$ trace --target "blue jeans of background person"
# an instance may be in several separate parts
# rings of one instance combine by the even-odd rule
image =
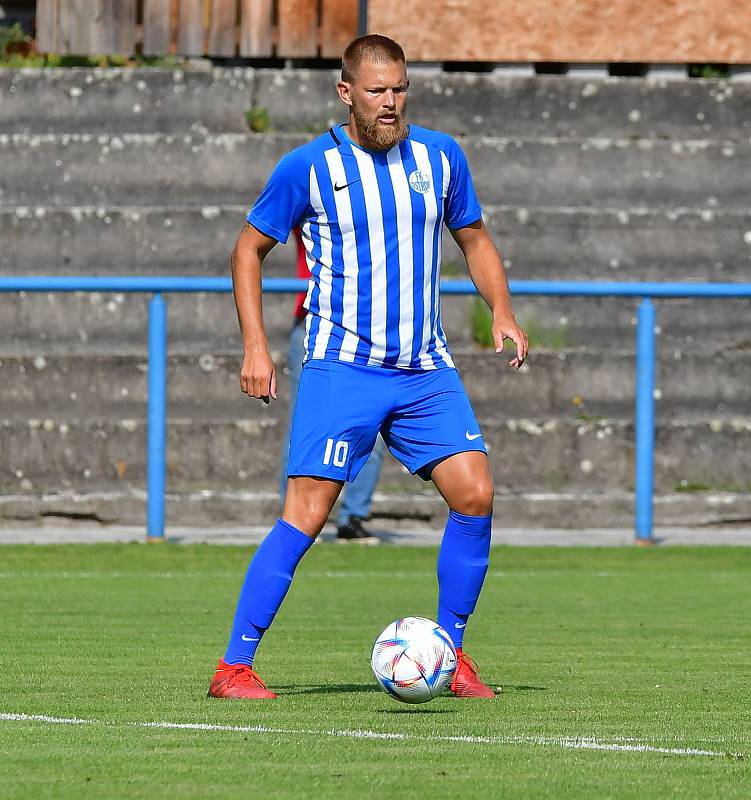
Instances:
[[[369,516],[372,498],[380,474],[385,447],[383,440],[379,435],[370,457],[354,481],[345,485],[337,521],[337,525],[344,525],[353,516],[364,518]],[[290,378],[290,395],[288,428],[281,459],[280,482],[280,495],[283,501],[286,493],[287,475],[287,466],[289,454],[289,431],[294,411],[304,355],[305,324],[303,320],[294,325],[290,335],[288,353],[288,362]]]

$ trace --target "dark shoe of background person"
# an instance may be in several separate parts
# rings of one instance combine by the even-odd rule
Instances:
[[[362,519],[356,516],[352,516],[348,520],[346,524],[338,526],[336,538],[337,542],[356,542],[362,544],[375,545],[380,543],[380,540],[365,529],[362,523]]]

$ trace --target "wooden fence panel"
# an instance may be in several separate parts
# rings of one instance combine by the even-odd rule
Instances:
[[[57,19],[59,31],[56,50],[74,54],[115,54],[128,55],[134,52],[136,39],[136,0],[58,0],[58,15]]]
[[[404,14],[405,3],[394,0],[367,0],[368,30],[386,33],[404,44],[411,61],[465,61],[656,62],[751,63],[751,3],[747,0],[506,0],[410,0],[408,14]],[[84,54],[132,54],[136,49],[136,3],[144,2],[143,53],[156,55],[174,52],[186,55],[233,55],[239,42],[242,56],[316,57],[338,57],[347,42],[357,34],[359,0],[37,0],[38,47],[44,52]],[[278,20],[275,43],[273,21]],[[240,11],[240,31],[237,27],[238,6]]]
[[[142,50],[144,55],[163,55],[169,52],[171,46],[172,36],[171,16],[172,16],[171,0],[144,0],[143,15],[143,45]]]
[[[279,37],[277,47],[278,54],[285,57],[316,57],[318,48],[318,5],[317,0],[278,0]]]
[[[106,46],[98,52],[130,56],[135,52],[136,40],[136,0],[99,0],[96,18],[96,27],[94,33],[95,40]]]
[[[272,0],[241,0],[240,55],[246,57],[264,57],[271,56],[273,51],[272,26],[272,19],[273,13]]]
[[[322,0],[320,37],[321,43],[321,56],[327,58],[339,58],[349,42],[357,36],[359,4],[357,0]]]
[[[95,43],[92,39],[92,20],[94,15],[91,3],[84,0],[60,0],[59,15],[61,30],[60,41],[63,52],[74,54],[92,54],[96,52]]]
[[[237,16],[237,6],[235,0],[211,0],[211,8],[208,45],[208,51],[211,55],[220,56],[234,56],[236,52],[236,44],[237,34],[236,30]]]
[[[408,15],[404,14],[403,5],[392,0],[368,0],[368,30],[381,32],[402,42],[409,60],[446,61],[450,60],[594,62],[751,63],[751,3],[732,0],[548,0],[412,0]]]
[[[59,0],[37,0],[36,20],[37,34],[37,47],[42,53],[59,52],[61,48],[60,36],[61,30]]]
[[[204,5],[203,0],[181,0],[179,16],[177,52],[184,55],[202,56],[205,52],[204,37]]]

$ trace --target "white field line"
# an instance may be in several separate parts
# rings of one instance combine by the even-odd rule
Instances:
[[[110,571],[0,571],[0,580],[21,579],[107,579],[140,578],[156,579],[239,578],[243,576],[241,571],[208,572],[194,571],[188,572]],[[435,571],[347,571],[343,570],[325,571],[303,571],[298,574],[298,578],[354,579],[375,578],[396,579],[435,578]],[[490,570],[485,577],[492,579],[503,579],[545,577],[559,577],[571,574],[574,570],[522,570],[516,571]],[[632,576],[634,572],[624,571],[580,570],[575,571],[578,576],[585,575],[600,578],[623,578]],[[696,572],[704,578],[723,579],[739,577],[745,573],[737,571],[714,572]],[[664,576],[672,573],[651,571],[652,576]]]
[[[177,723],[165,721],[118,723],[104,720],[56,717],[18,713],[0,713],[0,721],[31,722],[66,725],[99,725],[111,727],[130,727],[137,728],[276,735],[285,736],[307,736],[402,741],[459,743],[491,745],[523,745],[604,751],[650,753],[681,756],[710,757],[726,757],[730,755],[741,758],[743,754],[693,748],[658,746],[630,739],[617,739],[613,741],[602,741],[592,737],[497,736],[456,735],[452,736],[422,736],[400,733],[378,732],[365,729],[313,729],[275,728],[263,726],[240,726],[199,723]]]
[[[238,578],[242,577],[242,572],[155,572],[119,571],[69,571],[55,572],[33,571],[2,571],[0,575],[0,580],[19,579],[73,579],[77,580],[139,578],[155,579]],[[371,578],[400,579],[435,578],[435,571],[352,571],[303,571],[298,574],[297,579],[306,578],[357,579]],[[566,571],[488,571],[486,578],[538,577],[556,574],[563,575]],[[591,572],[598,577],[613,577],[616,573]],[[583,574],[583,570],[577,570],[577,575]]]

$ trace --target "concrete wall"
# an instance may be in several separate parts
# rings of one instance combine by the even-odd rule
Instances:
[[[691,280],[747,280],[751,270],[751,216],[747,204],[751,122],[749,84],[713,81],[525,79],[415,71],[411,92],[412,119],[456,134],[470,160],[489,231],[504,254],[511,278]],[[279,156],[342,116],[332,96],[334,73],[308,71],[0,70],[0,267],[5,274],[227,274],[229,251],[247,210]],[[143,514],[147,298],[110,293],[0,296],[0,519],[41,519],[51,515],[137,522]],[[633,469],[634,301],[518,298],[515,309],[537,342],[522,374],[512,374],[495,355],[476,347],[470,331],[470,300],[445,297],[442,310],[450,343],[489,443],[502,508],[507,524],[603,525],[628,523]],[[169,516],[170,522],[237,523],[270,519],[275,514],[279,447],[287,423],[285,356],[291,298],[267,297],[264,316],[280,375],[280,401],[267,407],[249,400],[236,388],[240,341],[230,296],[169,296]],[[749,516],[748,449],[751,372],[747,301],[665,301],[658,304],[659,334],[657,460],[658,522],[723,522]],[[427,487],[388,457],[376,505],[378,514],[432,520],[442,509]],[[292,275],[293,252],[279,246],[268,259],[268,274]],[[446,235],[443,268],[448,277],[464,276],[461,255]],[[243,115],[250,106],[266,109],[270,130],[251,134]]]

